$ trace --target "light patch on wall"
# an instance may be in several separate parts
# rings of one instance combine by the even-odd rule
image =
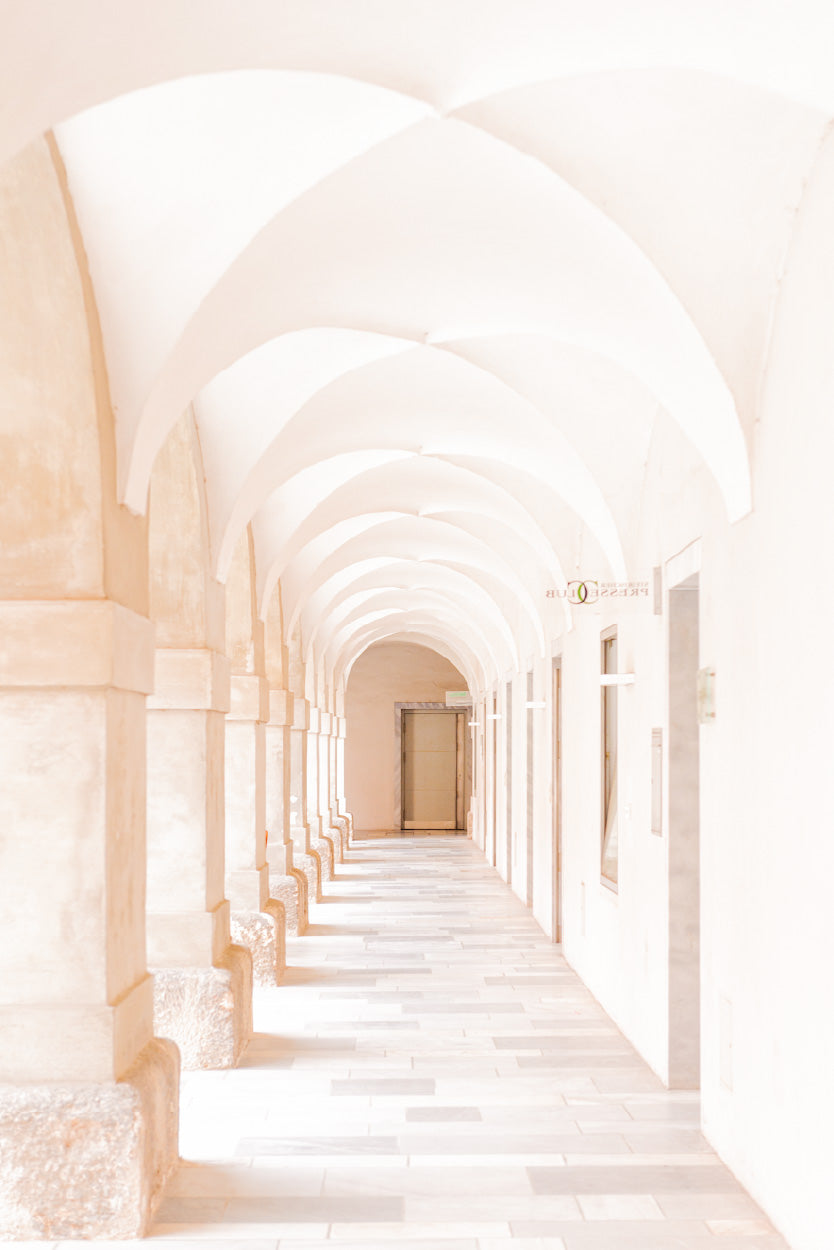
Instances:
[[[663,827],[663,789],[662,782],[663,760],[663,736],[662,729],[656,728],[651,731],[651,832],[662,837]]]
[[[719,1005],[719,1072],[721,1085],[729,1091],[733,1091],[733,1037],[732,1004],[728,999],[721,997]]]
[[[703,668],[698,671],[697,683],[697,694],[698,720],[701,725],[715,720],[716,715],[715,698],[715,668]]]

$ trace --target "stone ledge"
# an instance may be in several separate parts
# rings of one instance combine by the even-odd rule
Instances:
[[[267,722],[270,716],[269,689],[266,679],[255,674],[232,674],[230,680],[230,704],[228,719],[249,722]]]
[[[228,659],[223,655],[207,648],[181,649],[158,648],[155,653],[155,685],[147,704],[149,710],[184,710],[229,712],[230,704],[230,667]]]
[[[145,1047],[122,1080],[110,1083],[0,1085],[0,1240],[125,1239],[143,1237],[166,1182],[177,1162],[179,1059],[174,1044],[156,1038]]]
[[[4,638],[0,655],[0,688],[114,688],[150,695],[154,688],[154,627],[148,619],[116,603],[103,600],[24,601],[4,601],[0,606],[0,632]]]
[[[292,725],[294,717],[294,705],[292,693],[285,689],[271,689],[269,693],[269,723],[276,727],[284,727]]]

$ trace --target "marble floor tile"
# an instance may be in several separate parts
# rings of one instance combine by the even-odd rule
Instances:
[[[341,1243],[354,1238],[359,1244],[376,1246],[378,1242],[388,1240],[399,1247],[404,1244],[411,1246],[413,1242],[441,1240],[447,1240],[451,1237],[479,1240],[483,1238],[511,1236],[508,1222],[478,1222],[456,1225],[453,1232],[447,1223],[402,1223],[398,1225],[377,1225],[369,1224],[361,1227],[337,1224],[331,1225],[330,1239]]]
[[[710,1219],[711,1223],[717,1220],[762,1220],[762,1214],[756,1203],[744,1192],[733,1194],[661,1194],[657,1196],[657,1202],[667,1219]]]
[[[320,1168],[284,1172],[273,1168],[241,1166],[224,1165],[182,1166],[167,1188],[167,1197],[278,1196],[284,1194],[299,1196],[313,1196],[321,1194],[326,1170]]]
[[[509,1239],[480,1239],[478,1243],[478,1250],[567,1250],[564,1240],[559,1237],[544,1237],[522,1238],[516,1237]]]
[[[400,1195],[381,1195],[365,1193],[357,1196],[341,1195],[259,1197],[231,1198],[222,1215],[223,1222],[239,1223],[250,1222],[262,1224],[271,1220],[296,1223],[309,1222],[317,1225],[323,1222],[389,1223],[403,1221],[405,1199]]]
[[[422,1239],[408,1238],[408,1250],[479,1250],[484,1243],[475,1238],[443,1238]],[[277,1250],[333,1250],[333,1241],[329,1239],[322,1241],[293,1241],[282,1239],[277,1246]],[[382,1238],[373,1240],[374,1250],[401,1250],[403,1240]],[[367,1241],[357,1241],[339,1240],[340,1250],[367,1250]],[[515,1245],[511,1242],[507,1245]]]
[[[269,1155],[305,1155],[309,1157],[360,1154],[398,1154],[397,1140],[392,1137],[377,1137],[358,1134],[350,1137],[245,1138],[238,1142],[235,1152],[238,1155],[255,1157]]]
[[[332,1081],[331,1092],[333,1096],[352,1095],[371,1095],[378,1096],[392,1094],[403,1094],[407,1095],[422,1094],[434,1095],[435,1089],[435,1081],[430,1079],[419,1079],[374,1077],[365,1079],[360,1078]]]
[[[768,1221],[759,1219],[739,1219],[711,1219],[706,1221],[707,1226],[714,1235],[723,1236],[739,1236],[758,1237],[769,1234],[771,1230]]]
[[[483,1192],[473,1195],[406,1197],[406,1212],[408,1219],[419,1222],[431,1221],[452,1227],[466,1221],[507,1219],[512,1222],[518,1220],[561,1221],[581,1220],[583,1216],[576,1198],[567,1195],[557,1196],[511,1195]]]
[[[666,1091],[530,918],[529,913],[465,838],[435,837],[358,840],[312,910],[309,932],[287,942],[288,970],[281,986],[255,989],[255,1034],[240,1067],[232,1071],[185,1073],[182,1085],[182,1164],[168,1189],[147,1241],[158,1250],[187,1246],[256,1250],[391,1250],[741,1250],[788,1250],[759,1210],[700,1136],[698,1095]]]
[[[471,1106],[446,1107],[442,1106],[426,1106],[422,1107],[410,1107],[406,1109],[406,1121],[427,1121],[431,1122],[460,1121],[483,1122],[483,1117],[481,1112],[477,1107]]]
[[[585,1220],[629,1220],[664,1219],[663,1213],[654,1198],[648,1195],[598,1194],[579,1194],[576,1200]]]
[[[529,1168],[531,1184],[535,1193],[628,1194],[648,1194],[678,1192],[726,1193],[740,1192],[741,1187],[729,1171],[720,1164],[708,1167],[666,1166],[648,1165],[619,1167],[613,1164],[606,1167],[598,1167],[583,1165],[558,1168]]]
[[[324,1175],[323,1194],[354,1194],[367,1191],[369,1187],[376,1193],[394,1193],[409,1197],[478,1197],[485,1193],[498,1194],[508,1197],[533,1196],[527,1169],[517,1164],[497,1166],[490,1161],[486,1166],[481,1159],[456,1167],[434,1165],[434,1157],[426,1161],[427,1166],[409,1166],[404,1174],[394,1174],[391,1170],[370,1171],[347,1166],[328,1168]]]

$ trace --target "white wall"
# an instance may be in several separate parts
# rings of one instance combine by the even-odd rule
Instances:
[[[346,691],[345,706],[347,733],[345,748],[345,786],[347,802],[357,830],[382,830],[395,828],[395,702],[445,702],[446,690],[466,690],[466,680],[451,663],[429,648],[407,643],[380,643],[371,647],[361,656],[352,669]]]
[[[682,567],[700,567],[700,664],[716,670],[716,720],[700,726],[701,1085],[705,1134],[796,1250],[828,1250],[834,1222],[834,1082],[830,1078],[834,1017],[830,957],[834,936],[830,895],[834,874],[834,672],[830,664],[834,587],[828,569],[833,532],[834,370],[830,331],[834,321],[834,248],[827,205],[834,201],[834,139],[829,141],[806,191],[778,304],[753,449],[755,511],[733,526],[727,525],[709,479],[661,416],[649,452],[640,526],[634,537],[631,573],[641,578],[664,566],[664,611],[576,609],[573,629],[552,644],[563,657],[564,950],[566,958],[663,1080],[668,1079],[668,810],[661,839],[650,832],[651,728],[661,726],[668,751],[668,589]],[[616,894],[600,883],[600,630],[619,624],[619,671],[635,671],[635,685],[619,690],[620,882]],[[534,915],[548,932],[551,914],[550,709],[536,751]],[[514,891],[525,898],[525,667],[514,679]],[[499,725],[498,864],[504,870],[503,722]],[[535,697],[550,699],[549,669],[535,659]]]
[[[832,947],[834,676],[829,662],[834,593],[828,569],[834,525],[830,471],[834,454],[831,328],[834,318],[834,250],[829,212],[834,194],[834,144],[830,137],[805,193],[780,298],[762,397],[754,482],[756,510],[748,520],[704,544],[703,657],[717,672],[717,718],[702,734],[704,1121],[711,1140],[785,1233],[795,1250],[822,1250],[830,1245],[834,1218],[834,1086],[830,1072],[834,1043],[834,1000],[830,962]],[[732,1091],[720,1080],[721,1045],[731,1046]]]
[[[700,569],[700,666],[716,669],[716,719],[701,726],[701,1076],[703,1125],[712,1144],[797,1250],[829,1250],[834,1222],[834,1083],[830,1078],[834,1041],[832,886],[834,879],[834,670],[830,665],[834,588],[828,569],[834,529],[834,369],[830,335],[834,319],[834,251],[829,208],[834,199],[834,139],[829,139],[807,188],[781,288],[753,438],[754,512],[733,526],[727,524],[711,482],[663,417],[658,419],[649,451],[640,525],[633,542],[632,576],[646,578],[657,564],[664,569],[663,613],[655,616],[651,607],[575,610],[573,628],[550,645],[563,664],[563,937],[565,956],[661,1078],[668,1078],[668,757],[664,767],[664,836],[651,833],[651,729],[661,727],[668,752],[668,588],[688,569]],[[600,881],[600,631],[617,623],[621,671],[636,675],[619,696],[620,879],[617,893]],[[547,709],[537,747],[534,915],[549,933],[552,903],[551,712]],[[514,832],[513,889],[525,897],[525,667],[513,677]],[[498,723],[498,866],[504,874],[503,721]],[[535,698],[552,698],[548,662],[534,660]],[[502,682],[498,710],[506,712]]]

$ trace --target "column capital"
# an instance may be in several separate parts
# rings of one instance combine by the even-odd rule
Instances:
[[[148,701],[148,708],[154,710],[207,710],[228,712],[230,705],[230,672],[228,659],[220,653],[207,648],[181,649],[157,648],[155,656],[155,686],[153,695]]]
[[[230,680],[230,700],[229,719],[259,722],[267,722],[270,718],[270,694],[268,684],[264,677],[253,674],[232,674]]]
[[[309,711],[308,728],[309,732],[316,734],[320,733],[321,717],[320,710],[314,706],[310,706]]]
[[[294,716],[294,699],[292,693],[285,689],[270,689],[269,694],[269,724],[278,727],[290,726],[293,722]]]
[[[305,699],[295,695],[294,699],[293,728],[303,730],[307,730],[309,726],[310,703]]]
[[[332,716],[329,712],[323,711],[320,714],[320,734],[329,735],[332,731],[332,722],[334,718]]]
[[[145,694],[154,690],[154,627],[151,621],[117,603],[101,600],[22,601],[8,600],[0,602],[0,688],[113,688]]]

